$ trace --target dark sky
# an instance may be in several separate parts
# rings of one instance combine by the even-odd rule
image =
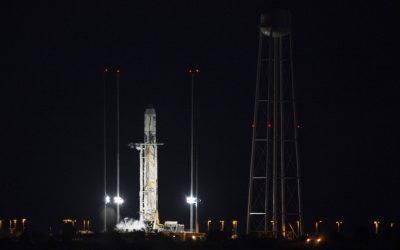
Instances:
[[[112,72],[121,68],[121,193],[126,201],[122,209],[122,216],[138,217],[138,152],[130,150],[126,144],[143,141],[143,112],[148,103],[156,107],[158,140],[166,145],[159,147],[159,204],[161,220],[177,220],[189,225],[189,210],[184,197],[189,193],[190,133],[190,78],[186,70],[197,65],[202,72],[198,80],[200,101],[199,139],[200,219],[203,229],[207,219],[238,219],[241,227],[245,225],[258,36],[259,15],[278,5],[292,10],[296,86],[301,127],[300,138],[304,207],[307,228],[316,219],[333,220],[340,218],[349,225],[366,224],[373,219],[399,221],[398,180],[400,176],[398,153],[400,135],[397,103],[400,96],[399,92],[393,5],[369,5],[363,1],[355,1],[350,5],[343,1],[326,1],[317,5],[307,1],[241,1],[219,1],[192,1],[155,1],[145,4],[141,1],[98,1],[88,4],[81,1],[18,2],[2,7],[1,70],[1,127],[0,218],[26,217],[38,226],[56,225],[65,217],[90,218],[98,224],[103,199],[103,71],[106,66]],[[108,100],[109,194],[114,194],[115,145],[115,74],[110,72],[107,90]]]

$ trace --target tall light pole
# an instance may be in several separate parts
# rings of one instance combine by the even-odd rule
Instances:
[[[105,233],[107,230],[107,205],[110,201],[110,197],[107,194],[107,153],[106,155],[107,150],[106,141],[107,143],[106,136],[106,86],[106,82],[108,69],[104,69],[103,84],[103,158],[104,164],[103,162],[104,171],[103,169],[104,181],[104,227],[103,229]]]
[[[118,68],[116,72],[117,74],[116,82],[117,88],[117,195],[114,199],[114,203],[116,203],[117,209],[117,224],[119,223],[120,219],[120,206],[123,202],[122,198],[120,196],[120,147],[120,126],[119,119],[120,121],[119,108],[119,83],[120,71]]]
[[[199,136],[198,133],[198,129],[199,123],[198,125],[199,111],[199,95],[197,90],[196,107],[196,121],[197,123],[195,129],[196,133],[195,134],[196,141],[195,148],[195,193],[196,200],[195,207],[195,232],[199,234],[199,225],[198,221],[199,217],[198,212],[198,202],[199,204],[200,200],[198,197],[198,187],[199,189],[198,182],[198,140]],[[196,74],[199,74],[199,69],[195,69]],[[194,80],[192,80],[192,87],[194,90]],[[192,99],[194,96],[193,94]]]
[[[194,101],[195,97],[194,92],[195,94],[194,81],[195,75],[199,73],[199,69],[193,69],[195,70],[190,69],[189,72],[191,75],[191,165],[191,173],[190,192],[190,196],[185,198],[187,202],[190,206],[190,232],[193,232],[193,225],[194,221],[193,217],[194,213],[194,207],[195,209],[195,217],[196,233],[198,233],[198,200],[199,202],[197,195],[198,194],[197,173],[197,159],[196,162],[196,173],[194,170],[194,160],[195,156],[194,149]],[[193,196],[194,192],[194,182],[195,180],[195,194],[196,196]],[[196,179],[194,180],[194,174],[196,174]]]
[[[193,186],[194,166],[194,73],[192,73],[191,76],[191,124],[191,181],[190,192],[190,196],[193,197]],[[193,232],[193,205],[196,204],[196,200],[195,202],[190,203],[190,231]]]

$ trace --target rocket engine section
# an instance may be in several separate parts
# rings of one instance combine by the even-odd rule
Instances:
[[[140,220],[145,226],[145,231],[152,231],[156,230],[159,223],[158,212],[158,171],[157,146],[159,145],[156,141],[156,114],[154,108],[150,107],[145,109],[144,120],[144,143],[137,143],[136,148],[140,154],[140,189],[139,194]]]

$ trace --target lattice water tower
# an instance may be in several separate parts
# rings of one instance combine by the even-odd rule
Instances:
[[[280,10],[261,16],[261,23],[259,27],[259,42],[254,113],[251,158],[246,232],[266,234],[273,237],[297,237],[302,235],[302,215],[299,156],[297,137],[298,124],[296,114],[296,104],[293,74],[293,58],[291,24],[291,14],[285,10]]]

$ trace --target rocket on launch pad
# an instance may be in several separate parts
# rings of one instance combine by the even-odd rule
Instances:
[[[145,226],[145,231],[150,231],[157,230],[159,224],[158,211],[158,169],[157,146],[163,144],[157,144],[156,137],[156,113],[154,108],[150,106],[149,108],[146,108],[144,115],[144,143],[136,143],[136,149],[139,150],[140,158],[140,190],[139,192],[140,220]]]

